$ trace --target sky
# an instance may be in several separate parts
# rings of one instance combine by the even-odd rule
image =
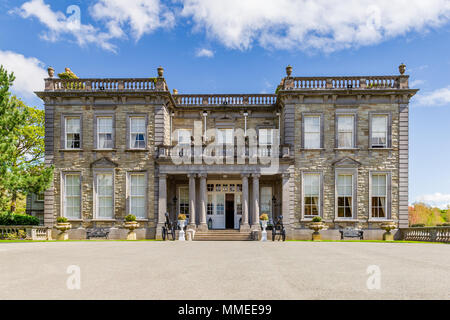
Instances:
[[[410,102],[410,203],[421,201],[444,208],[450,204],[450,147],[450,0],[315,0],[172,0],[98,0],[86,1],[44,0],[16,1],[0,0],[0,64],[17,75],[12,91],[28,104],[42,108],[42,102],[32,92],[43,88],[48,66],[52,66],[58,74],[68,67],[80,77],[154,77],[158,66],[163,66],[169,87],[178,89],[179,93],[273,93],[285,73],[285,67],[289,64],[293,66],[295,76],[398,75],[398,64],[405,63],[410,77],[410,87],[421,89]]]

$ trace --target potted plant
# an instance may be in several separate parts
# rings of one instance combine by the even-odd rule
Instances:
[[[321,236],[319,232],[320,230],[324,228],[324,225],[320,216],[317,216],[313,218],[311,223],[309,224],[309,228],[315,231],[313,232],[312,236],[312,240],[314,241],[321,240]]]
[[[187,219],[185,214],[181,214],[181,212],[178,216],[178,223],[180,227],[179,240],[180,241],[185,241],[185,235],[184,228],[186,223],[186,219]]]
[[[71,225],[66,217],[57,217],[57,223],[55,227],[56,229],[60,231],[60,232],[57,237],[57,240],[68,240],[69,238],[67,231],[71,229]]]
[[[134,230],[139,227],[139,223],[136,222],[136,216],[132,214],[128,214],[128,215],[124,217],[125,221],[124,226],[124,228],[128,229],[127,240],[137,240],[136,233]]]
[[[395,222],[391,221],[382,223],[381,228],[386,231],[385,232],[383,235],[383,240],[386,241],[393,241],[394,239],[394,235],[389,231],[396,229],[396,225]]]
[[[267,232],[266,230],[269,218],[267,214],[265,213],[263,213],[260,217],[261,227],[262,225],[263,230],[261,236],[261,241],[267,241]]]

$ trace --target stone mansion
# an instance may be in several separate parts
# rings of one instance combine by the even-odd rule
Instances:
[[[409,88],[409,78],[402,63],[396,76],[348,76],[294,77],[290,65],[275,94],[185,94],[168,88],[163,68],[159,67],[156,78],[64,79],[54,78],[50,68],[44,91],[35,92],[45,103],[45,130],[46,164],[54,166],[54,180],[44,196],[44,225],[53,226],[59,216],[67,217],[72,226],[69,234],[72,239],[85,239],[87,228],[98,227],[110,228],[110,238],[125,238],[127,232],[121,227],[127,214],[135,215],[139,223],[138,238],[160,239],[166,211],[173,220],[181,212],[188,216],[188,229],[195,230],[194,236],[227,229],[237,236],[260,233],[259,215],[266,213],[272,224],[281,214],[289,239],[311,239],[308,223],[316,216],[321,216],[327,227],[322,233],[324,239],[339,239],[339,229],[347,227],[363,228],[365,239],[380,239],[383,232],[380,228],[381,223],[392,220],[400,227],[408,227],[408,156],[409,100],[419,90]]]

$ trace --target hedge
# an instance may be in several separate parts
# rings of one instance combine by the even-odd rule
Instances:
[[[0,213],[0,225],[8,225],[6,226],[14,225],[18,225],[22,226],[29,225],[39,225],[39,218],[24,214],[6,213]]]

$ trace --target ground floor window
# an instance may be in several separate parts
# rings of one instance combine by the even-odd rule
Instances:
[[[372,218],[387,218],[387,208],[386,206],[387,196],[388,174],[372,174],[371,189],[371,214]]]
[[[352,218],[353,214],[353,175],[349,174],[338,174],[336,184],[337,182],[337,202],[338,218]]]
[[[305,173],[303,176],[303,182],[304,212],[304,216],[307,217],[320,216],[320,197],[321,181],[321,177],[320,173]]]
[[[69,219],[81,219],[81,193],[80,174],[65,174],[64,177],[64,201],[63,199],[64,205],[64,216]]]
[[[112,219],[114,215],[113,210],[114,212],[113,197],[113,173],[100,173],[96,175],[96,218],[103,219]]]
[[[261,187],[260,194],[260,199],[261,205],[260,210],[261,214],[266,214],[269,216],[269,220],[272,221],[272,187]]]
[[[188,219],[189,217],[189,188],[186,186],[184,186],[179,188],[179,214],[185,214]]]
[[[132,173],[129,177],[129,213],[135,215],[138,219],[143,219],[147,218],[146,213],[146,175],[143,173]]]

